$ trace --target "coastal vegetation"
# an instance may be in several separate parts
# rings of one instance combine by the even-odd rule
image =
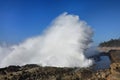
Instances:
[[[120,38],[116,39],[112,39],[108,41],[105,41],[99,44],[99,47],[120,47]]]

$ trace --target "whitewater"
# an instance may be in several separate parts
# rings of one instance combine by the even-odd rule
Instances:
[[[43,33],[38,36],[36,36],[29,38],[18,44],[16,44],[9,46],[0,46],[0,67],[3,67],[11,65],[17,65],[34,64],[38,64],[42,66],[46,66],[63,67],[88,67],[92,65],[93,61],[85,56],[86,52],[89,48],[92,40],[93,32],[93,31],[89,25],[84,21],[79,18],[79,16],[71,14],[69,14],[65,12],[66,13],[64,13],[60,15],[52,21],[50,25],[47,29],[43,31]],[[92,53],[86,53],[89,55]]]

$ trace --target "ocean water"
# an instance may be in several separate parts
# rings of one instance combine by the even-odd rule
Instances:
[[[96,61],[94,68],[96,70],[105,69],[110,68],[111,61],[110,60],[108,56],[100,56],[98,61]]]

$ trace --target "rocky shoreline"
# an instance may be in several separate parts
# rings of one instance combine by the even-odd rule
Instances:
[[[108,52],[110,58],[112,62],[110,65],[110,68],[101,70],[94,70],[90,68],[81,68],[83,69],[77,68],[68,68],[64,67],[66,68],[50,67],[42,67],[38,65],[34,64],[32,64],[21,66],[10,66],[5,68],[1,68],[0,71],[0,80],[120,80],[120,50],[112,50]]]

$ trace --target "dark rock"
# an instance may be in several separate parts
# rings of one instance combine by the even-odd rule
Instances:
[[[111,61],[114,63],[115,62],[116,63],[120,62],[120,50],[113,50],[109,51]]]
[[[81,77],[84,79],[88,79],[92,77],[92,73],[94,73],[90,70],[84,69],[81,73]]]

